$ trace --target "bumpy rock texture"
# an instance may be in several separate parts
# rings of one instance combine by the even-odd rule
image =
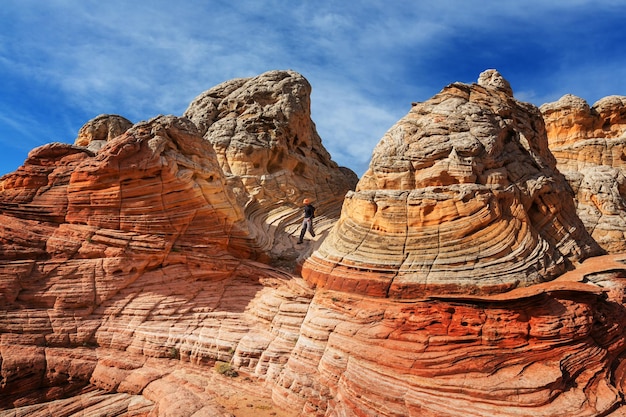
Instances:
[[[204,120],[163,116],[134,125],[119,116],[99,116],[85,124],[73,145],[54,143],[33,150],[21,168],[1,178],[0,233],[0,306],[5,313],[0,320],[2,367],[2,408],[80,393],[88,383],[107,392],[119,390],[120,376],[108,375],[108,370],[116,374],[118,365],[101,364],[100,358],[117,356],[105,350],[140,354],[119,367],[151,374],[123,391],[119,408],[128,410],[136,400],[131,394],[143,393],[155,411],[175,395],[174,391],[163,397],[162,389],[146,397],[146,385],[157,378],[160,385],[168,372],[145,370],[140,358],[177,356],[200,364],[230,357],[238,339],[252,331],[241,317],[249,302],[263,287],[285,279],[285,273],[268,267],[267,262],[293,270],[298,253],[294,249],[302,214],[301,197],[311,198],[318,207],[318,240],[338,217],[343,197],[356,183],[355,173],[337,166],[323,148],[310,118],[308,82],[297,73],[275,71],[250,80],[236,80],[235,84],[249,86],[223,99],[244,102],[252,108],[265,107],[257,115],[221,115]],[[266,158],[314,159],[306,166],[287,165],[282,171],[264,165],[256,176],[224,170],[205,127],[223,122],[222,117],[237,125],[239,116],[248,123],[256,123],[249,133],[245,127],[234,127],[238,147],[229,152],[232,167],[248,153],[254,161]],[[246,88],[263,90],[265,95],[251,98]],[[105,395],[96,395],[83,402],[109,401]],[[298,143],[291,157],[284,143]],[[282,186],[299,187],[297,192],[283,193]],[[176,336],[160,334],[169,325]],[[179,315],[168,325],[162,319]],[[21,355],[24,345],[32,355]],[[207,415],[217,415],[212,404]],[[230,88],[232,81],[215,89]],[[78,360],[63,357],[69,352]],[[206,336],[214,340],[205,345]],[[258,184],[251,186],[253,176]]]
[[[228,187],[232,189],[253,225],[263,225],[264,229],[256,233],[264,248],[281,257],[292,245],[293,241],[285,241],[285,236],[294,233],[294,219],[301,217],[300,206],[304,198],[312,199],[318,213],[335,220],[339,215],[345,192],[354,188],[358,179],[352,171],[337,166],[323,146],[310,115],[310,99],[311,87],[307,80],[299,74],[292,71],[272,71],[253,78],[235,79],[210,89],[194,99],[184,114],[199,127],[201,135],[212,143],[228,183]],[[328,229],[332,223],[318,219],[316,228],[321,232]]]
[[[108,115],[104,114],[96,117],[85,124],[79,131],[74,143],[76,145],[86,147],[98,145],[98,148],[108,141],[113,139],[122,134],[132,126],[132,122],[122,116],[114,115]]]
[[[339,210],[344,194],[354,185],[353,174],[335,165],[323,148],[308,114],[309,84],[296,72],[274,71],[255,78],[229,81],[196,98],[183,117],[163,116],[122,129],[115,138],[98,134],[86,142],[47,145],[32,151],[22,168],[0,179],[0,416],[71,416],[75,415],[140,416],[318,416],[619,416],[624,414],[626,331],[625,327],[626,255],[592,256],[602,253],[575,213],[571,189],[555,168],[538,108],[514,100],[509,84],[494,70],[481,74],[478,85],[452,84],[428,102],[418,104],[380,141],[369,170]],[[320,240],[305,244],[299,261],[291,245],[299,223],[298,201],[307,196],[321,203]],[[102,122],[99,117],[87,123],[85,130]]]
[[[601,252],[576,215],[574,203],[567,182],[555,169],[555,162],[549,150],[543,121],[537,107],[514,100],[509,83],[493,70],[481,74],[478,85],[452,84],[424,103],[416,103],[408,114],[387,132],[374,151],[370,167],[358,184],[356,192],[347,195],[339,223],[330,236],[304,265],[303,275],[309,282],[321,287],[384,297],[414,298],[437,292],[462,293],[492,293],[549,280],[564,272],[568,265]]]
[[[570,95],[566,95],[556,102],[543,105],[541,109],[547,125],[549,146],[556,158],[558,168],[567,178],[576,194],[577,212],[594,239],[606,250],[612,253],[624,252],[626,248],[626,178],[623,171],[626,166],[626,96],[611,96],[603,98],[590,107],[583,99]]]

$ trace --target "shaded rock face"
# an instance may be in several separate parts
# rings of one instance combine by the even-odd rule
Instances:
[[[425,103],[416,103],[407,115],[387,132],[374,150],[370,167],[361,179],[355,192],[346,197],[341,218],[331,234],[303,267],[304,278],[315,286],[382,297],[414,298],[437,292],[454,293],[495,293],[552,279],[565,271],[571,264],[601,252],[577,217],[569,185],[555,169],[555,161],[549,151],[544,125],[538,109],[532,105],[516,101],[507,82],[496,71],[488,71],[480,75],[479,85],[451,84]]]
[[[590,107],[583,99],[570,95],[566,95],[556,102],[543,105],[541,109],[546,123],[550,149],[555,156],[558,168],[566,177],[576,194],[577,213],[595,240],[608,252],[617,253],[626,251],[626,178],[624,174],[626,156],[626,97],[620,96],[605,97]]]
[[[285,273],[253,260],[268,261],[281,240],[292,243],[299,228],[302,214],[294,202],[303,195],[321,203],[318,236],[331,226],[333,213],[338,217],[342,196],[357,180],[351,171],[335,166],[314,131],[306,105],[280,122],[291,127],[290,117],[295,117],[316,136],[315,151],[322,156],[293,173],[288,164],[284,172],[305,191],[288,202],[272,188],[272,182],[259,179],[260,188],[248,192],[241,177],[223,170],[219,155],[190,119],[164,115],[128,128],[124,118],[103,115],[93,119],[82,128],[74,145],[54,143],[33,150],[22,167],[0,179],[0,307],[4,313],[0,319],[1,407],[22,407],[79,394],[86,410],[104,414],[167,415],[181,405],[184,415],[227,415],[226,410],[214,401],[215,393],[202,396],[179,387],[181,380],[170,360],[204,364],[230,359],[243,336],[250,335],[252,341],[238,348],[247,364],[260,362],[260,376],[275,368],[271,363],[296,343],[297,331],[286,331],[300,322],[308,304],[289,312],[289,299],[311,299],[310,290],[298,287],[285,295],[271,294],[269,311],[245,313],[249,302],[266,288],[274,289],[286,280]],[[271,137],[258,125],[255,136],[245,137],[268,153],[274,145],[261,143]],[[62,401],[53,406],[59,416],[71,413],[75,406]],[[295,83],[307,87],[297,97],[307,103],[310,86],[299,75]],[[186,327],[171,340],[163,326]],[[291,101],[278,96],[294,92],[276,84],[277,101]],[[273,324],[272,316],[286,307],[288,316]],[[250,207],[268,208],[262,216],[250,212]],[[47,415],[49,406],[26,412]],[[322,172],[322,164],[327,181],[307,174]],[[119,361],[115,352],[124,352],[130,359]],[[176,406],[179,395],[189,400]],[[80,395],[86,387],[95,395]],[[266,330],[258,326],[259,320],[268,324]],[[165,325],[166,317],[179,317]],[[275,231],[279,224],[285,237]],[[272,89],[272,85],[263,82],[263,88]],[[283,186],[279,177],[273,183]],[[146,358],[160,359],[147,363]]]
[[[626,255],[609,255],[580,260],[598,248],[579,225],[564,181],[555,173],[536,108],[513,100],[508,82],[492,71],[481,74],[479,85],[452,84],[428,102],[418,105],[386,135],[375,152],[372,167],[344,203],[342,216],[321,246],[302,266],[307,280],[273,264],[273,256],[292,226],[283,214],[296,206],[273,188],[257,191],[251,178],[224,168],[226,159],[203,132],[202,120],[163,116],[132,126],[97,150],[77,145],[51,144],[32,151],[24,165],[0,181],[0,416],[66,417],[80,414],[135,417],[334,416],[611,416],[624,415]],[[434,270],[446,268],[455,278],[433,291],[417,282],[404,285],[406,293],[381,297],[372,282],[389,278],[376,269],[384,256],[394,260],[413,240],[426,236],[437,223],[445,236],[455,231],[475,237],[461,242],[471,259],[455,247],[442,245],[437,257],[429,260],[429,245],[414,248]],[[359,278],[337,288],[312,279],[327,244],[342,242],[336,234],[345,234],[344,242],[361,235],[366,249],[379,242],[371,264],[351,264]],[[321,184],[315,198],[328,202],[338,198]],[[487,259],[502,268],[502,282],[493,287],[495,272]],[[274,215],[262,215],[252,207],[273,207]],[[219,373],[230,366],[241,376],[232,378]],[[323,214],[320,219],[328,230],[336,221]],[[533,240],[544,261],[527,248]],[[486,284],[476,284],[478,273],[485,273]],[[464,271],[449,259],[469,263]],[[371,220],[360,203],[369,202]],[[554,278],[567,265],[575,269]],[[368,220],[369,234],[358,235]],[[516,286],[508,282],[514,276],[522,277]],[[308,177],[295,175],[290,181],[303,181]],[[529,275],[515,274],[513,264]],[[354,254],[365,259],[358,244]]]

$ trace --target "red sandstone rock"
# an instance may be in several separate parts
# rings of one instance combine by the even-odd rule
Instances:
[[[273,236],[276,226],[298,233],[301,211],[298,199],[304,194],[320,200],[322,232],[338,213],[340,201],[354,175],[337,167],[321,146],[305,106],[285,115],[281,123],[302,127],[280,139],[292,141],[298,134],[314,143],[301,148],[327,156],[286,175],[304,189],[288,203],[273,191],[271,182],[266,182],[241,204],[241,193],[229,186],[242,180],[223,172],[211,142],[201,138],[195,126],[188,119],[164,116],[128,128],[115,117],[103,116],[85,124],[75,145],[49,144],[33,151],[22,168],[0,179],[1,250],[0,255],[0,306],[5,314],[0,319],[0,362],[2,366],[2,407],[25,407],[40,402],[79,394],[86,413],[111,401],[118,405],[103,414],[121,412],[167,416],[175,410],[197,415],[227,415],[212,399],[218,394],[186,396],[164,381],[169,372],[156,372],[142,363],[147,358],[175,359],[205,367],[218,360],[233,359],[235,347],[241,360],[259,367],[259,375],[281,371],[284,360],[276,360],[290,351],[297,339],[299,324],[307,310],[306,304],[291,305],[283,297],[310,299],[310,293],[304,288],[271,296],[269,317],[260,312],[247,319],[243,314],[251,300],[266,287],[272,289],[285,279],[285,274],[250,259],[268,260],[261,247],[269,249],[293,240],[289,234]],[[28,409],[35,415],[53,407],[61,417],[75,408],[62,401],[57,405]],[[84,396],[79,392],[86,387],[130,394],[125,396]],[[308,82],[295,74],[295,86],[305,86],[297,98],[308,104]],[[102,354],[112,355],[121,351],[130,359],[100,360]],[[271,316],[284,309],[288,317],[275,323]],[[250,207],[269,210],[263,216],[252,213]],[[275,326],[282,331],[275,335],[263,326]],[[266,140],[262,127],[257,128],[258,140]],[[323,172],[327,180],[306,173]],[[43,375],[51,375],[49,383],[41,383]],[[84,359],[85,366],[79,370],[73,367]],[[282,102],[280,85],[274,95]],[[58,352],[68,359],[53,360]],[[161,333],[171,325],[171,335]],[[256,333],[247,343],[239,341]],[[132,409],[139,397],[140,408]],[[91,356],[98,346],[98,358]],[[187,399],[177,403],[181,395]]]
[[[623,415],[625,334],[626,256],[584,257],[593,253],[593,241],[582,231],[562,180],[555,173],[534,107],[513,100],[508,83],[493,71],[482,74],[478,86],[452,85],[430,102],[419,105],[384,138],[370,170],[344,204],[343,215],[318,252],[305,263],[305,275],[329,243],[350,242],[357,251],[332,260],[342,267],[320,271],[335,280],[340,291],[308,285],[303,279],[274,266],[285,238],[269,230],[275,218],[287,234],[297,225],[295,201],[286,200],[270,185],[267,192],[249,186],[254,180],[224,169],[226,161],[188,120],[169,116],[137,124],[93,151],[80,146],[54,144],[35,150],[22,168],[0,181],[0,416],[65,416],[80,415],[258,417],[319,416],[616,416]],[[369,296],[370,289],[383,287],[388,277],[374,272],[386,258],[391,265],[401,252],[440,272],[439,291],[422,291],[420,299],[410,285],[395,287],[394,297]],[[474,238],[452,244],[416,246],[408,237],[428,243],[428,232],[437,229],[441,235],[465,234]],[[397,148],[405,128],[419,137],[416,120],[434,134]],[[273,95],[265,92],[268,76],[259,88],[246,84],[260,106]],[[230,364],[241,376],[232,379],[213,370],[217,360]],[[227,96],[250,80],[223,84],[216,93]],[[225,151],[234,166],[245,166],[242,153]],[[332,202],[339,193],[324,195],[327,184],[319,185],[317,197]],[[484,290],[498,280],[497,268],[503,273],[496,292]],[[275,207],[269,216],[249,207]],[[296,182],[306,179],[284,172],[281,177]],[[350,266],[359,279],[343,280]],[[577,267],[559,277],[568,261]],[[409,164],[397,152],[404,149],[411,158]],[[425,113],[431,104],[438,112]],[[234,125],[245,121],[232,116]]]

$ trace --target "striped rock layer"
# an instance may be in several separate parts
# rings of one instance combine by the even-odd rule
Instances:
[[[509,84],[497,72],[491,70],[482,73],[477,85],[452,84],[426,102],[414,104],[411,110],[386,133],[374,150],[370,167],[358,183],[356,191],[346,196],[341,217],[332,232],[315,253],[303,265],[302,276],[314,286],[381,297],[417,298],[434,293],[495,293],[550,280],[564,272],[571,264],[602,252],[577,217],[569,185],[555,168],[555,161],[549,150],[545,129],[539,110],[534,106],[514,100]]]
[[[546,123],[549,146],[557,161],[557,167],[564,174],[574,191],[576,197],[577,213],[594,239],[607,251],[611,253],[626,252],[626,96],[611,96],[603,98],[590,107],[583,99],[570,95],[566,95],[556,102],[542,105],[541,110]]]
[[[453,85],[434,98],[443,119],[429,119],[423,103],[412,110],[421,124],[435,123],[441,134],[426,139],[422,149],[402,135],[417,125],[402,120],[376,151],[372,167],[346,201],[340,223],[303,267],[306,281],[277,260],[278,248],[293,238],[282,214],[296,205],[267,183],[267,192],[249,185],[255,181],[225,168],[246,155],[219,151],[203,134],[200,121],[164,115],[128,128],[117,116],[98,117],[86,125],[79,145],[50,144],[32,151],[24,166],[0,181],[0,417],[67,417],[79,415],[151,417],[277,417],[418,416],[422,417],[623,416],[626,405],[625,255],[608,255],[577,262],[597,250],[569,207],[573,204],[557,174],[540,135],[542,124],[519,109],[535,114],[536,108],[513,101],[507,82],[488,71],[477,86]],[[446,282],[445,292],[403,281],[405,294],[380,297],[388,268],[399,258],[395,249],[408,259],[423,253],[422,269],[429,261],[435,277]],[[355,241],[361,238],[333,278],[336,286],[313,280],[311,265],[320,265],[319,254],[331,243]],[[257,220],[281,219],[282,236]],[[326,196],[323,181],[314,198],[330,202],[337,196]],[[251,211],[251,207],[276,207],[271,216]],[[514,285],[508,281],[522,270],[530,277]],[[453,234],[472,236],[452,246],[447,239]],[[441,229],[436,257],[430,232]],[[396,144],[418,156],[407,163]],[[372,252],[368,265],[347,260],[365,258],[364,250]],[[473,108],[473,115],[457,116],[458,108]],[[360,280],[346,279],[347,264]],[[422,167],[406,173],[397,166]],[[322,220],[330,228],[335,220],[330,216]],[[497,267],[502,271],[502,283],[495,278]],[[477,273],[484,274],[486,285],[477,280]],[[552,278],[571,264],[571,271]],[[233,115],[234,125],[245,121]]]
[[[98,357],[116,356],[115,352],[139,353],[120,367],[141,367],[145,357],[181,358],[182,335],[191,331],[186,324],[174,331],[180,341],[162,344],[163,320],[176,303],[184,316],[194,311],[210,313],[216,321],[203,332],[210,334],[231,316],[238,318],[266,280],[284,279],[284,272],[268,267],[267,263],[292,271],[299,252],[294,250],[302,214],[301,199],[304,195],[318,205],[318,240],[338,217],[343,196],[357,181],[352,171],[337,166],[322,146],[310,118],[308,82],[297,73],[277,72],[256,82],[278,105],[274,109],[263,96],[240,99],[253,108],[255,98],[264,104],[259,119],[277,118],[275,123],[256,124],[252,132],[240,140],[241,158],[261,159],[273,153],[289,158],[281,142],[299,143],[294,151],[308,166],[286,166],[282,174],[273,168],[274,179],[265,174],[224,171],[220,156],[201,127],[220,120],[169,116],[162,116],[133,125],[121,116],[100,115],[84,125],[73,145],[52,143],[33,150],[22,167],[0,179],[0,327],[1,407],[24,406],[75,395],[89,385],[104,392],[80,400],[83,405],[112,401],[129,412],[136,397],[126,396],[112,400],[106,394],[119,390],[116,382],[99,382]],[[234,344],[220,340],[218,349],[200,342],[199,361],[206,363],[221,359]],[[162,388],[147,401],[141,400],[139,409],[166,416],[163,406],[175,393],[162,398]],[[286,176],[302,190],[288,197],[281,189]],[[145,341],[132,339],[142,333],[156,339],[154,348],[144,347]],[[252,332],[240,320],[232,319],[237,334]],[[121,317],[112,331],[106,331],[111,314]],[[145,394],[144,386],[133,385],[134,394]],[[102,367],[118,374],[117,364]],[[207,317],[200,315],[191,321],[206,323]],[[218,415],[213,403],[206,414]],[[171,372],[157,372],[159,381]],[[95,354],[94,347],[103,347],[102,354]],[[75,406],[60,404],[63,409],[72,410]],[[277,125],[281,135],[269,130]],[[248,187],[255,177],[256,188]],[[232,93],[226,101],[238,99]],[[241,118],[251,121],[250,113]]]

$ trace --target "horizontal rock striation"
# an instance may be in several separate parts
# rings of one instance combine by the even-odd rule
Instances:
[[[613,372],[624,352],[624,328],[619,317],[624,314],[623,255],[616,263],[613,259],[591,258],[588,271],[573,278],[567,277],[493,296],[437,296],[413,302],[401,302],[322,290],[317,291],[301,330],[301,336],[274,393],[278,402],[303,405],[304,415],[341,416],[345,415],[416,416],[553,416],[557,415],[586,416],[609,415],[621,402],[622,371]],[[306,400],[297,394],[312,389]]]
[[[577,213],[594,239],[609,253],[620,253],[626,251],[626,179],[624,173],[626,156],[626,96],[611,96],[603,98],[590,107],[583,99],[570,95],[566,95],[556,102],[542,105],[541,109],[547,128],[549,146],[557,161],[557,167],[566,176],[576,195]]]
[[[278,374],[298,336],[299,325],[307,310],[310,290],[299,285],[289,291],[277,290],[259,303],[258,311],[248,312],[248,305],[292,276],[268,266],[268,262],[292,271],[297,253],[292,248],[301,220],[300,198],[306,194],[318,207],[318,237],[338,216],[343,194],[356,183],[354,174],[331,161],[314,129],[308,108],[310,88],[305,79],[293,72],[293,88],[284,88],[283,76],[264,80],[261,85],[281,103],[302,100],[304,104],[293,111],[285,109],[279,124],[295,130],[281,133],[280,141],[292,140],[298,135],[314,143],[302,144],[296,153],[311,152],[320,157],[301,156],[298,170],[287,162],[282,172],[275,171],[272,181],[263,175],[236,175],[224,169],[210,140],[203,138],[195,123],[186,117],[162,116],[132,126],[121,116],[101,115],[85,124],[73,145],[52,143],[33,150],[22,167],[0,179],[0,342],[0,408],[16,407],[29,415],[43,415],[50,410],[60,417],[77,411],[117,415],[168,415],[182,406],[182,415],[231,415],[215,399],[224,396],[213,391],[205,395],[180,394],[190,398],[177,405],[179,390],[169,381],[168,362],[193,364],[203,370],[217,361],[235,361],[253,377]],[[247,157],[274,152],[274,136],[262,131],[274,124],[256,125],[255,134],[244,139],[256,142]],[[288,199],[280,191],[285,178],[303,189]],[[84,408],[76,408],[61,399],[74,396]],[[128,361],[113,360],[122,351]],[[266,107],[269,116],[255,115],[260,119],[276,116]],[[244,188],[244,183],[256,182],[256,187]],[[190,391],[203,390],[204,381]],[[59,400],[41,408],[38,403]]]
[[[548,149],[544,125],[537,107],[514,100],[509,85],[496,71],[485,71],[475,85],[452,84],[424,103],[416,103],[408,114],[386,133],[375,149],[370,167],[359,182],[356,191],[347,195],[340,220],[318,250],[305,262],[302,274],[314,286],[381,297],[416,298],[435,293],[495,293],[552,279],[565,271],[571,264],[601,252],[577,217],[569,186],[555,168],[555,161]]]
[[[58,315],[47,332],[70,333],[94,329],[89,342],[70,348],[42,346],[42,339],[25,336],[45,329],[46,313],[32,309],[28,315],[13,313],[2,322],[3,378],[12,392],[3,391],[3,399],[13,398],[18,409],[30,412],[41,408],[25,387],[36,387],[43,380],[50,398],[75,392],[83,410],[94,409],[112,415],[112,410],[150,410],[151,415],[168,415],[175,408],[177,415],[230,415],[215,398],[241,388],[242,380],[229,381],[209,371],[216,359],[230,363],[242,374],[256,381],[259,393],[269,388],[276,405],[302,416],[374,415],[475,416],[559,415],[580,416],[608,415],[619,405],[623,374],[618,368],[624,349],[623,334],[624,258],[589,259],[578,277],[568,277],[494,296],[435,297],[410,303],[323,290],[313,292],[297,279],[279,275],[263,265],[242,265],[232,277],[218,282],[177,275],[143,276],[100,305],[91,315],[73,317],[71,322]],[[56,401],[45,408],[57,410],[59,416],[70,415],[67,403]],[[97,390],[87,394],[74,391],[87,382]]]
[[[88,143],[50,144],[33,150],[23,166],[0,180],[0,416],[67,417],[81,415],[152,417],[268,417],[403,416],[442,417],[540,416],[617,417],[624,414],[626,261],[625,255],[588,256],[600,252],[575,214],[569,187],[554,167],[537,109],[514,100],[508,83],[493,70],[482,74],[477,85],[453,84],[429,101],[417,105],[387,133],[375,151],[371,168],[347,197],[336,225],[335,202],[344,189],[329,190],[330,181],[313,182],[308,173],[333,169],[313,140],[300,151],[286,143],[313,126],[283,119],[297,103],[308,103],[308,83],[293,72],[272,72],[256,78],[226,82],[200,102],[225,112],[218,116],[160,117],[105,135],[100,123],[115,125],[116,117],[99,117],[87,123],[96,133]],[[309,193],[323,210],[317,222],[326,238],[301,267],[305,279],[295,274],[291,240],[299,225],[297,202]],[[269,161],[280,148],[288,167],[297,160],[312,168],[279,170],[270,182],[268,164],[248,176],[242,144],[251,140],[250,161]],[[231,131],[238,139],[224,147],[205,132],[226,136],[218,126],[224,121],[247,129]],[[336,188],[352,175],[337,167]],[[301,194],[288,195],[279,187],[299,184]],[[227,112],[229,99],[237,111]]]

